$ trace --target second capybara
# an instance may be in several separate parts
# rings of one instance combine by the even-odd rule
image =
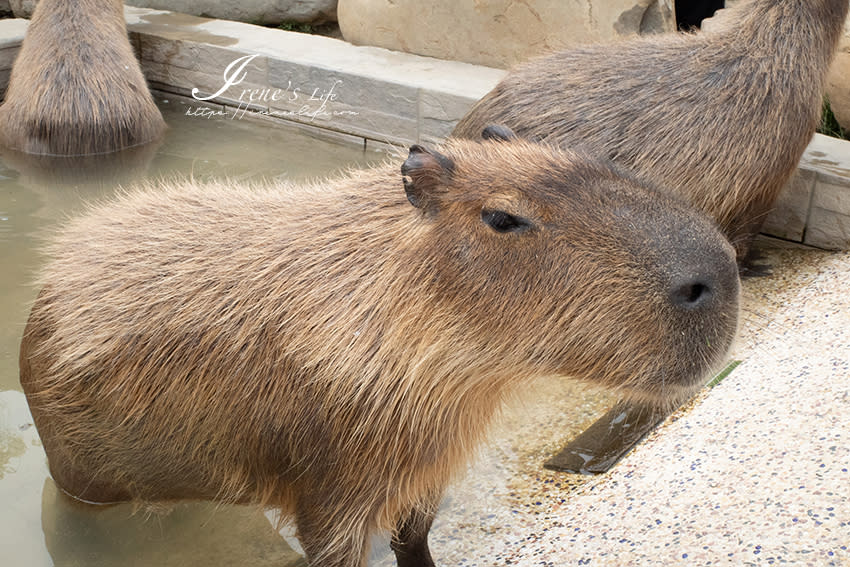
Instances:
[[[400,567],[432,566],[426,538],[445,485],[459,473],[499,407],[518,388],[539,376],[567,375],[618,388],[637,398],[674,401],[695,391],[724,357],[736,332],[739,286],[733,248],[710,221],[674,199],[630,178],[611,164],[530,142],[452,142],[439,151],[413,146],[401,167],[389,165],[310,185],[251,187],[225,183],[174,183],[164,188],[132,191],[69,222],[53,239],[20,351],[21,380],[56,483],[74,497],[93,502],[205,499],[275,506],[292,518],[311,566],[364,566],[370,533],[389,529]]]
[[[154,102],[128,39],[122,0],[41,0],[35,9],[25,38],[13,67],[4,102],[0,107],[0,144],[23,153],[69,156],[107,153],[153,141],[162,136],[166,125]]]
[[[572,148],[581,145],[633,170],[638,176],[675,191],[716,220],[743,260],[782,188],[792,175],[818,124],[826,75],[848,11],[848,0],[752,0],[728,9],[727,22],[737,22],[709,33],[653,35],[612,44],[579,47],[544,56],[517,66],[461,120],[452,135],[477,139],[486,124],[505,124],[523,138],[546,140]]]

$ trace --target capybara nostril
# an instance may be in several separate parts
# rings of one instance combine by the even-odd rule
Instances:
[[[699,277],[694,277],[677,280],[673,284],[670,291],[670,298],[672,303],[678,307],[688,309],[694,309],[701,308],[709,304],[714,296],[714,283],[711,278]]]

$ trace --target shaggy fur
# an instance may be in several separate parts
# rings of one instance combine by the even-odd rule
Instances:
[[[632,169],[639,176],[676,191],[714,219],[738,250],[739,258],[744,258],[752,240],[796,166],[818,123],[825,78],[848,10],[848,0],[752,0],[730,9],[728,20],[741,22],[714,33],[674,34],[637,38],[619,43],[576,48],[545,56],[518,66],[471,110],[455,129],[453,136],[477,138],[488,123],[506,124],[523,138],[551,141],[565,147],[584,146]]]
[[[28,31],[13,68],[5,100],[0,109],[0,143],[15,150],[27,153],[69,156],[104,153],[146,143],[159,138],[165,130],[165,124],[153,101],[128,39],[121,0],[41,0],[34,13]]]
[[[505,399],[520,385],[543,375],[570,375],[625,389],[637,396],[668,400],[692,392],[724,357],[736,329],[739,288],[733,250],[711,222],[666,196],[633,181],[612,166],[525,141],[473,143],[456,140],[439,154],[414,147],[403,168],[405,192],[397,163],[308,186],[239,187],[186,182],[129,193],[70,222],[55,238],[21,347],[21,379],[56,482],[74,496],[91,501],[205,499],[275,505],[296,519],[299,537],[313,565],[363,566],[370,532],[394,529],[399,565],[429,565],[425,535],[444,487],[461,469]],[[702,282],[708,291],[700,305],[681,305],[670,298],[685,282]],[[522,227],[498,233],[482,215],[524,220]]]

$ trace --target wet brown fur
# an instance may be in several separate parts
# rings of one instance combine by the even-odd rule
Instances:
[[[505,399],[520,385],[543,375],[564,374],[624,388],[636,396],[665,400],[691,393],[724,357],[736,329],[738,284],[732,248],[710,222],[670,198],[633,181],[612,166],[535,144],[455,141],[445,147],[446,161],[424,151],[408,157],[407,183],[420,209],[407,201],[397,163],[306,186],[235,187],[227,184],[176,183],[165,189],[133,191],[72,221],[56,235],[21,347],[21,379],[56,482],[74,496],[91,501],[201,499],[262,503],[294,516],[303,547],[315,565],[363,565],[370,532],[393,529],[400,541],[424,535],[444,487],[461,469]],[[666,301],[671,279],[696,271],[718,273],[714,298],[704,309],[681,310]],[[522,233],[499,233],[482,222],[482,210],[501,210],[530,219],[534,227]],[[413,558],[403,565],[430,565]]]
[[[743,258],[784,185],[793,173],[818,123],[825,78],[848,10],[848,0],[751,0],[728,10],[727,21],[733,23],[715,32],[657,35],[612,44],[581,47],[545,56],[518,66],[471,110],[455,129],[454,136],[476,138],[488,123],[505,124],[522,137],[552,141],[569,148],[582,145],[632,169],[637,175],[678,192],[717,221]]]
[[[110,152],[146,143],[159,138],[165,130],[165,123],[154,103],[127,36],[122,2],[118,0],[41,0],[37,6],[13,68],[5,100],[0,107],[0,144],[24,153],[58,155],[84,155]]]

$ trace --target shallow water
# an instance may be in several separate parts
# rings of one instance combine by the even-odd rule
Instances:
[[[178,566],[287,565],[300,559],[277,533],[260,510],[250,507],[220,506],[209,503],[179,504],[164,514],[135,510],[130,505],[95,507],[78,504],[60,493],[47,473],[46,460],[19,385],[17,355],[20,338],[35,290],[29,283],[40,261],[37,249],[40,236],[88,200],[106,197],[120,184],[178,176],[259,180],[268,179],[301,179],[324,176],[342,168],[381,161],[385,154],[365,151],[362,146],[314,138],[300,130],[241,120],[187,116],[185,102],[165,99],[158,102],[171,128],[160,146],[127,153],[111,172],[107,166],[75,160],[76,167],[65,171],[54,163],[30,163],[34,160],[7,152],[0,156],[0,360],[0,565],[6,567],[93,566]]]

